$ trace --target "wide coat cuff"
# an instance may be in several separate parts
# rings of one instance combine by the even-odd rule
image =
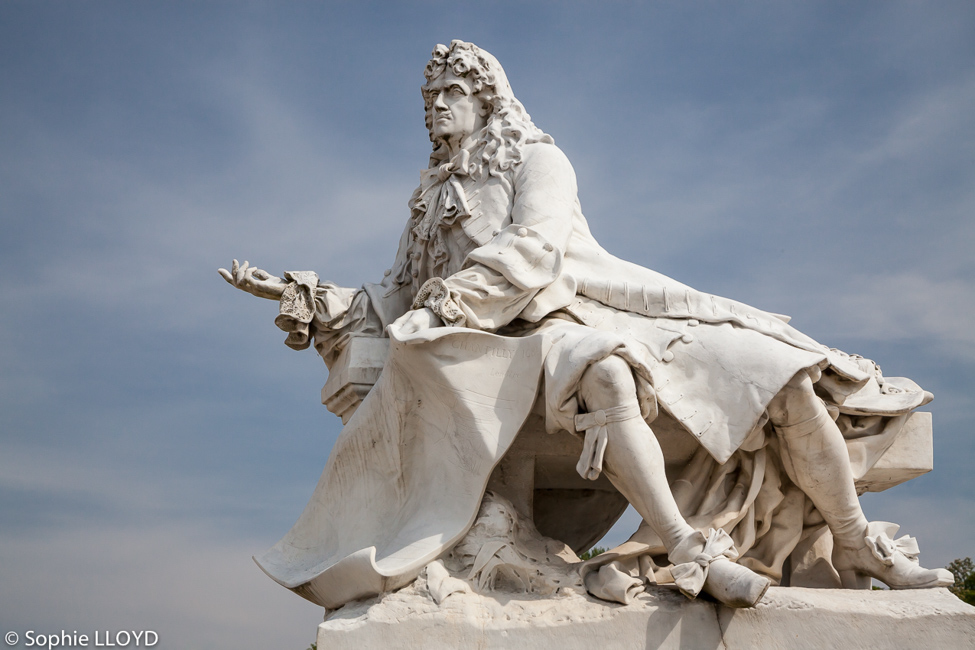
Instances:
[[[310,344],[310,325],[315,313],[315,293],[318,283],[318,275],[313,272],[285,272],[285,279],[290,280],[280,300],[279,313],[274,322],[276,326],[289,334],[284,343],[293,349],[300,350],[308,348]]]
[[[339,287],[329,282],[320,283],[317,274],[313,272],[288,272],[284,273],[285,278],[290,281],[280,300],[279,313],[274,322],[281,329],[289,334],[285,342],[291,348],[301,350],[308,348],[315,329],[334,329],[342,325],[357,290]]]
[[[501,274],[511,283],[524,291],[537,291],[551,284],[558,276],[561,269],[562,252],[533,228],[516,224],[511,224],[500,232],[487,244],[471,252],[467,261],[481,264]]]

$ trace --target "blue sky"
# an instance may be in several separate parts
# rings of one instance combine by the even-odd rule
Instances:
[[[232,290],[214,272],[236,256],[275,272],[309,269],[348,287],[377,280],[390,263],[412,190],[429,152],[418,87],[432,45],[455,38],[474,41],[497,56],[537,125],[552,134],[577,168],[582,206],[599,241],[611,251],[702,289],[793,316],[793,324],[824,343],[878,360],[887,375],[909,376],[934,393],[935,472],[863,501],[868,517],[898,522],[921,542],[922,562],[934,567],[975,553],[975,444],[970,421],[975,397],[975,6],[967,2],[653,3],[466,3],[8,2],[0,4],[0,527],[0,631],[154,629],[163,648],[306,648],[321,612],[267,579],[250,560],[287,532],[312,491],[340,425],[318,402],[326,370],[315,354],[284,348],[273,305]]]

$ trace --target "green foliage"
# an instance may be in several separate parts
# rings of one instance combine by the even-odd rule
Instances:
[[[313,643],[305,650],[317,650],[317,643]]]
[[[580,555],[580,559],[584,561],[592,558],[603,553],[608,549],[596,546]]]
[[[953,574],[955,581],[953,586],[949,587],[949,590],[968,604],[975,605],[975,564],[970,557],[953,560],[946,568]]]

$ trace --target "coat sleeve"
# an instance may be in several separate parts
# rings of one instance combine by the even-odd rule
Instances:
[[[320,281],[314,272],[285,272],[285,278],[291,281],[280,301],[279,315],[275,319],[275,324],[282,330],[289,333],[284,343],[293,349],[300,350],[308,348],[314,339],[315,347],[329,366],[352,335],[381,336],[382,330],[371,304],[370,298],[365,290],[341,287],[333,283]]]
[[[288,335],[284,343],[295,350],[307,349],[313,341],[316,349],[329,367],[353,336],[383,337],[386,326],[405,312],[410,306],[409,286],[396,281],[396,276],[403,269],[408,230],[403,235],[394,265],[379,284],[368,283],[359,289],[341,287],[331,282],[321,281],[315,272],[285,272],[285,279],[290,281],[280,301],[279,313],[274,323]]]
[[[516,169],[513,176],[513,200],[510,225],[499,232],[489,242],[470,253],[462,270],[443,280],[451,298],[464,316],[451,323],[483,330],[496,330],[522,315],[537,294],[551,285],[560,275],[563,256],[572,232],[574,218],[579,209],[575,174],[567,158],[556,146],[538,143],[525,147],[521,164]]]

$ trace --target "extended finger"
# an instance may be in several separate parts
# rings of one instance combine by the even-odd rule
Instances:
[[[254,277],[260,280],[265,280],[269,279],[270,275],[265,271],[258,268],[254,268]]]
[[[236,278],[238,270],[239,270],[239,264],[236,258],[235,260],[234,258],[231,269],[232,275]]]
[[[237,273],[236,278],[237,283],[240,283],[243,279],[247,269],[250,264],[245,260],[242,266],[240,266]]]
[[[230,272],[223,268],[219,268],[218,273],[229,283],[234,284],[233,277]]]

